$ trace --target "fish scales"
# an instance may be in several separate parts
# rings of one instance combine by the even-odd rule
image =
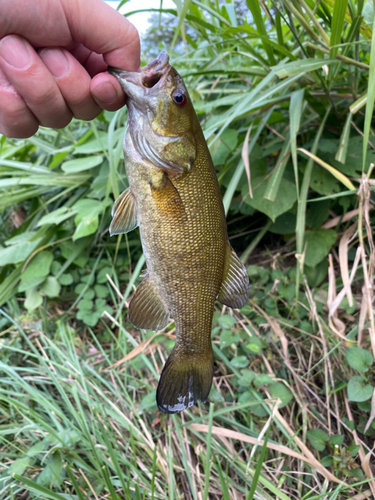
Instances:
[[[157,403],[160,410],[169,414],[181,411],[207,398],[212,383],[213,367],[213,354],[211,342],[212,318],[216,299],[231,307],[241,307],[248,299],[249,281],[244,267],[230,246],[228,240],[224,210],[215,171],[203,133],[182,79],[169,63],[168,55],[164,51],[138,74],[111,68],[127,95],[129,115],[124,144],[124,155],[129,188],[116,200],[110,230],[111,234],[125,233],[139,225],[143,250],[146,258],[147,272],[130,303],[129,319],[137,328],[161,329],[167,326],[170,314],[176,323],[176,344],[163,369],[157,392]]]

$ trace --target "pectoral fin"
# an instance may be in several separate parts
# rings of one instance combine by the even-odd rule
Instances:
[[[162,330],[168,323],[170,314],[157,291],[149,276],[147,276],[140,284],[137,289],[135,294],[132,299],[129,306],[128,317],[132,324],[139,329]]]
[[[233,308],[240,308],[244,306],[248,300],[250,287],[248,275],[244,266],[230,245],[228,245],[226,258],[224,278],[217,299],[223,304]]]
[[[109,231],[111,236],[113,235],[126,233],[134,229],[138,226],[136,203],[135,198],[130,188],[128,188],[117,198],[113,207],[112,212],[113,219],[110,225]]]

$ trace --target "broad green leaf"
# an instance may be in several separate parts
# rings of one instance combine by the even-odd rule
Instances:
[[[270,226],[269,231],[273,233],[278,234],[285,235],[294,233],[296,225],[296,215],[289,212],[287,212],[277,217],[274,223]]]
[[[99,270],[96,279],[97,284],[108,283],[107,274],[111,277],[113,274],[113,270],[111,267],[107,267],[107,266]]]
[[[345,436],[343,435],[334,435],[330,437],[329,442],[332,446],[341,446],[343,445]]]
[[[316,192],[322,195],[328,196],[340,192],[340,185],[336,179],[326,170],[315,165],[312,169],[310,180],[310,188]]]
[[[32,491],[38,495],[38,497],[42,496],[42,498],[54,500],[67,500],[67,497],[63,494],[56,493],[56,492],[49,489],[38,484],[34,481],[24,476],[18,474],[14,474],[14,479],[26,485],[28,490]],[[68,496],[71,497],[71,495]]]
[[[69,207],[64,206],[57,209],[42,217],[38,223],[38,226],[41,226],[49,224],[58,224],[69,218],[77,213],[77,211]]]
[[[10,466],[8,470],[9,477],[13,475],[11,474],[23,474],[25,470],[29,467],[31,460],[29,457],[23,457],[25,458],[20,458],[15,460]]]
[[[307,431],[307,437],[312,447],[319,451],[324,451],[329,440],[329,435],[324,431],[320,429],[311,429]]]
[[[252,370],[247,369],[243,369],[242,371],[241,369],[241,377],[238,378],[238,382],[240,386],[246,386],[244,387],[250,386],[250,385],[254,379],[255,379],[256,375]]]
[[[107,287],[106,286],[97,284],[94,288],[96,296],[100,298],[106,298],[109,294],[110,293]]]
[[[271,395],[271,397],[275,398],[279,398],[281,401],[279,408],[281,408],[285,406],[293,399],[293,395],[289,388],[283,383],[281,382],[277,382],[269,384],[268,389]]]
[[[211,387],[210,393],[209,394],[208,399],[210,402],[214,402],[218,403],[223,401],[223,394],[216,388],[214,384]]]
[[[148,411],[155,411],[157,410],[156,401],[156,391],[152,391],[147,394],[147,395],[143,397],[139,405],[139,409],[142,410],[148,409]]]
[[[361,402],[369,400],[372,397],[374,389],[372,385],[366,383],[362,376],[353,376],[349,381],[347,386],[348,400],[355,402]]]
[[[67,286],[73,283],[73,278],[72,274],[68,273],[63,273],[58,279],[61,285],[66,286]]]
[[[210,151],[214,165],[216,166],[224,164],[229,155],[233,153],[237,145],[238,139],[238,130],[227,128],[221,135],[219,140],[215,141],[210,149]]]
[[[373,363],[373,357],[370,351],[357,347],[353,347],[351,348],[347,348],[345,352],[345,356],[348,363],[353,369],[362,372],[367,372]]]
[[[102,299],[103,298],[99,298],[95,300],[95,306],[97,310],[102,312],[106,306],[106,300]]]
[[[270,384],[274,383],[274,379],[268,375],[266,374],[261,374],[257,376],[256,376],[253,382],[256,387],[261,387],[261,386]]]
[[[45,466],[42,472],[37,476],[36,481],[37,484],[50,488],[53,487],[57,488],[61,485],[62,477],[62,462],[60,452],[56,452],[45,461]]]
[[[103,162],[103,156],[87,156],[87,157],[71,160],[65,161],[67,162],[62,163],[61,168],[64,172],[69,173],[74,173],[84,171],[90,169],[99,165]]]
[[[5,241],[5,246],[17,245],[25,243],[32,239],[36,234],[34,231],[25,231]]]
[[[329,219],[330,201],[328,200],[323,200],[310,205],[311,206],[307,209],[306,216],[306,226],[312,229],[318,229]]]
[[[80,300],[78,304],[78,308],[81,310],[90,310],[93,308],[94,304],[92,300],[90,299],[82,299],[84,300]]]
[[[46,251],[41,251],[43,252],[38,252],[36,256],[31,259],[21,277],[21,281],[24,282],[32,278],[36,278],[45,277],[49,274],[54,257],[52,252]]]
[[[252,336],[249,341],[249,343],[247,343],[245,347],[252,353],[257,355],[261,353],[263,345],[261,339],[255,336]]]
[[[237,322],[236,318],[234,316],[228,315],[223,315],[219,317],[218,322],[223,328],[228,329],[232,328]]]
[[[28,457],[33,457],[39,454],[44,451],[45,451],[46,444],[45,444],[44,440],[42,440],[38,442],[30,448],[28,449],[27,454]]]
[[[0,248],[0,267],[4,266],[8,264],[16,264],[25,261],[39,244],[40,239],[31,242],[27,242],[21,243],[17,245],[13,245],[7,248]]]
[[[293,283],[287,284],[280,283],[277,288],[279,295],[289,302],[291,302],[295,296],[296,290],[295,291],[295,286]]]
[[[335,59],[313,58],[306,58],[300,60],[294,61],[287,63],[281,63],[271,68],[274,73],[281,79],[286,77],[309,72],[322,68],[324,65],[328,65],[336,62]]]
[[[220,335],[220,348],[223,349],[233,344],[237,344],[240,340],[240,335],[236,333],[231,330],[223,330]]]
[[[85,299],[92,300],[95,296],[95,291],[92,289],[90,288],[84,293],[82,298]]]
[[[87,325],[93,327],[97,324],[100,318],[100,312],[82,309],[77,312],[76,317]]]
[[[330,251],[332,246],[335,242],[337,238],[337,232],[331,229],[318,229],[318,230],[306,232],[306,242],[305,263],[307,266],[314,267],[326,257]]]
[[[85,198],[80,200],[74,204],[72,208],[77,212],[75,219],[75,224],[78,226],[81,221],[85,218],[98,216],[102,211],[105,205],[100,201],[92,199]]]
[[[24,280],[21,274],[21,282],[19,286],[18,287],[18,292],[23,292],[31,288],[35,288],[39,285],[45,281],[45,276],[38,276],[30,277]]]
[[[319,286],[327,276],[328,272],[328,259],[323,259],[320,263],[313,267],[306,265],[304,267],[304,273],[307,279],[309,286],[313,288]]]
[[[332,466],[333,462],[333,457],[327,455],[320,460],[320,464],[326,468]]]
[[[233,368],[244,368],[248,366],[250,362],[248,358],[245,356],[241,355],[233,358],[232,357],[231,364]]]
[[[26,290],[26,299],[24,304],[26,308],[28,311],[32,311],[39,307],[42,303],[43,302],[43,298],[41,294],[40,294],[35,288]]]
[[[283,178],[280,183],[279,191],[278,195],[274,201],[267,200],[263,197],[266,190],[267,184],[258,178],[253,183],[253,198],[250,198],[248,191],[248,186],[245,184],[242,189],[242,195],[246,203],[268,216],[274,223],[278,216],[291,209],[297,199],[297,195],[295,185],[291,182]]]
[[[268,415],[267,411],[263,408],[262,401],[260,401],[252,394],[248,391],[245,391],[245,392],[241,394],[238,400],[239,403],[243,403],[247,402],[251,403],[249,406],[248,411],[253,414],[259,417],[264,417]]]
[[[49,276],[45,282],[41,285],[40,290],[41,292],[46,294],[47,296],[51,298],[58,297],[60,293],[61,287],[60,283],[59,282],[56,277],[52,276]]]
[[[91,216],[93,215],[89,215],[84,217],[83,217],[77,226],[77,227],[74,234],[73,235],[73,241],[76,241],[78,239],[89,235],[95,233],[98,228],[99,223],[99,219],[97,215]]]

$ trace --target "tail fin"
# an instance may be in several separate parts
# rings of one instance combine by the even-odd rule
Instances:
[[[205,402],[209,394],[212,382],[213,372],[213,356],[212,349],[206,353],[201,355],[193,354],[187,355],[178,351],[175,349],[169,357],[163,369],[157,390],[156,398],[158,407],[163,413],[175,413],[180,412],[194,405],[199,401]]]

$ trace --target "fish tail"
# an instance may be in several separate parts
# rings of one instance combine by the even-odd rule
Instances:
[[[164,366],[158,386],[156,397],[158,408],[164,413],[175,413],[180,412],[194,405],[199,401],[206,402],[212,384],[213,370],[213,354],[211,346],[208,350],[201,354],[187,354],[175,348],[172,352]]]

